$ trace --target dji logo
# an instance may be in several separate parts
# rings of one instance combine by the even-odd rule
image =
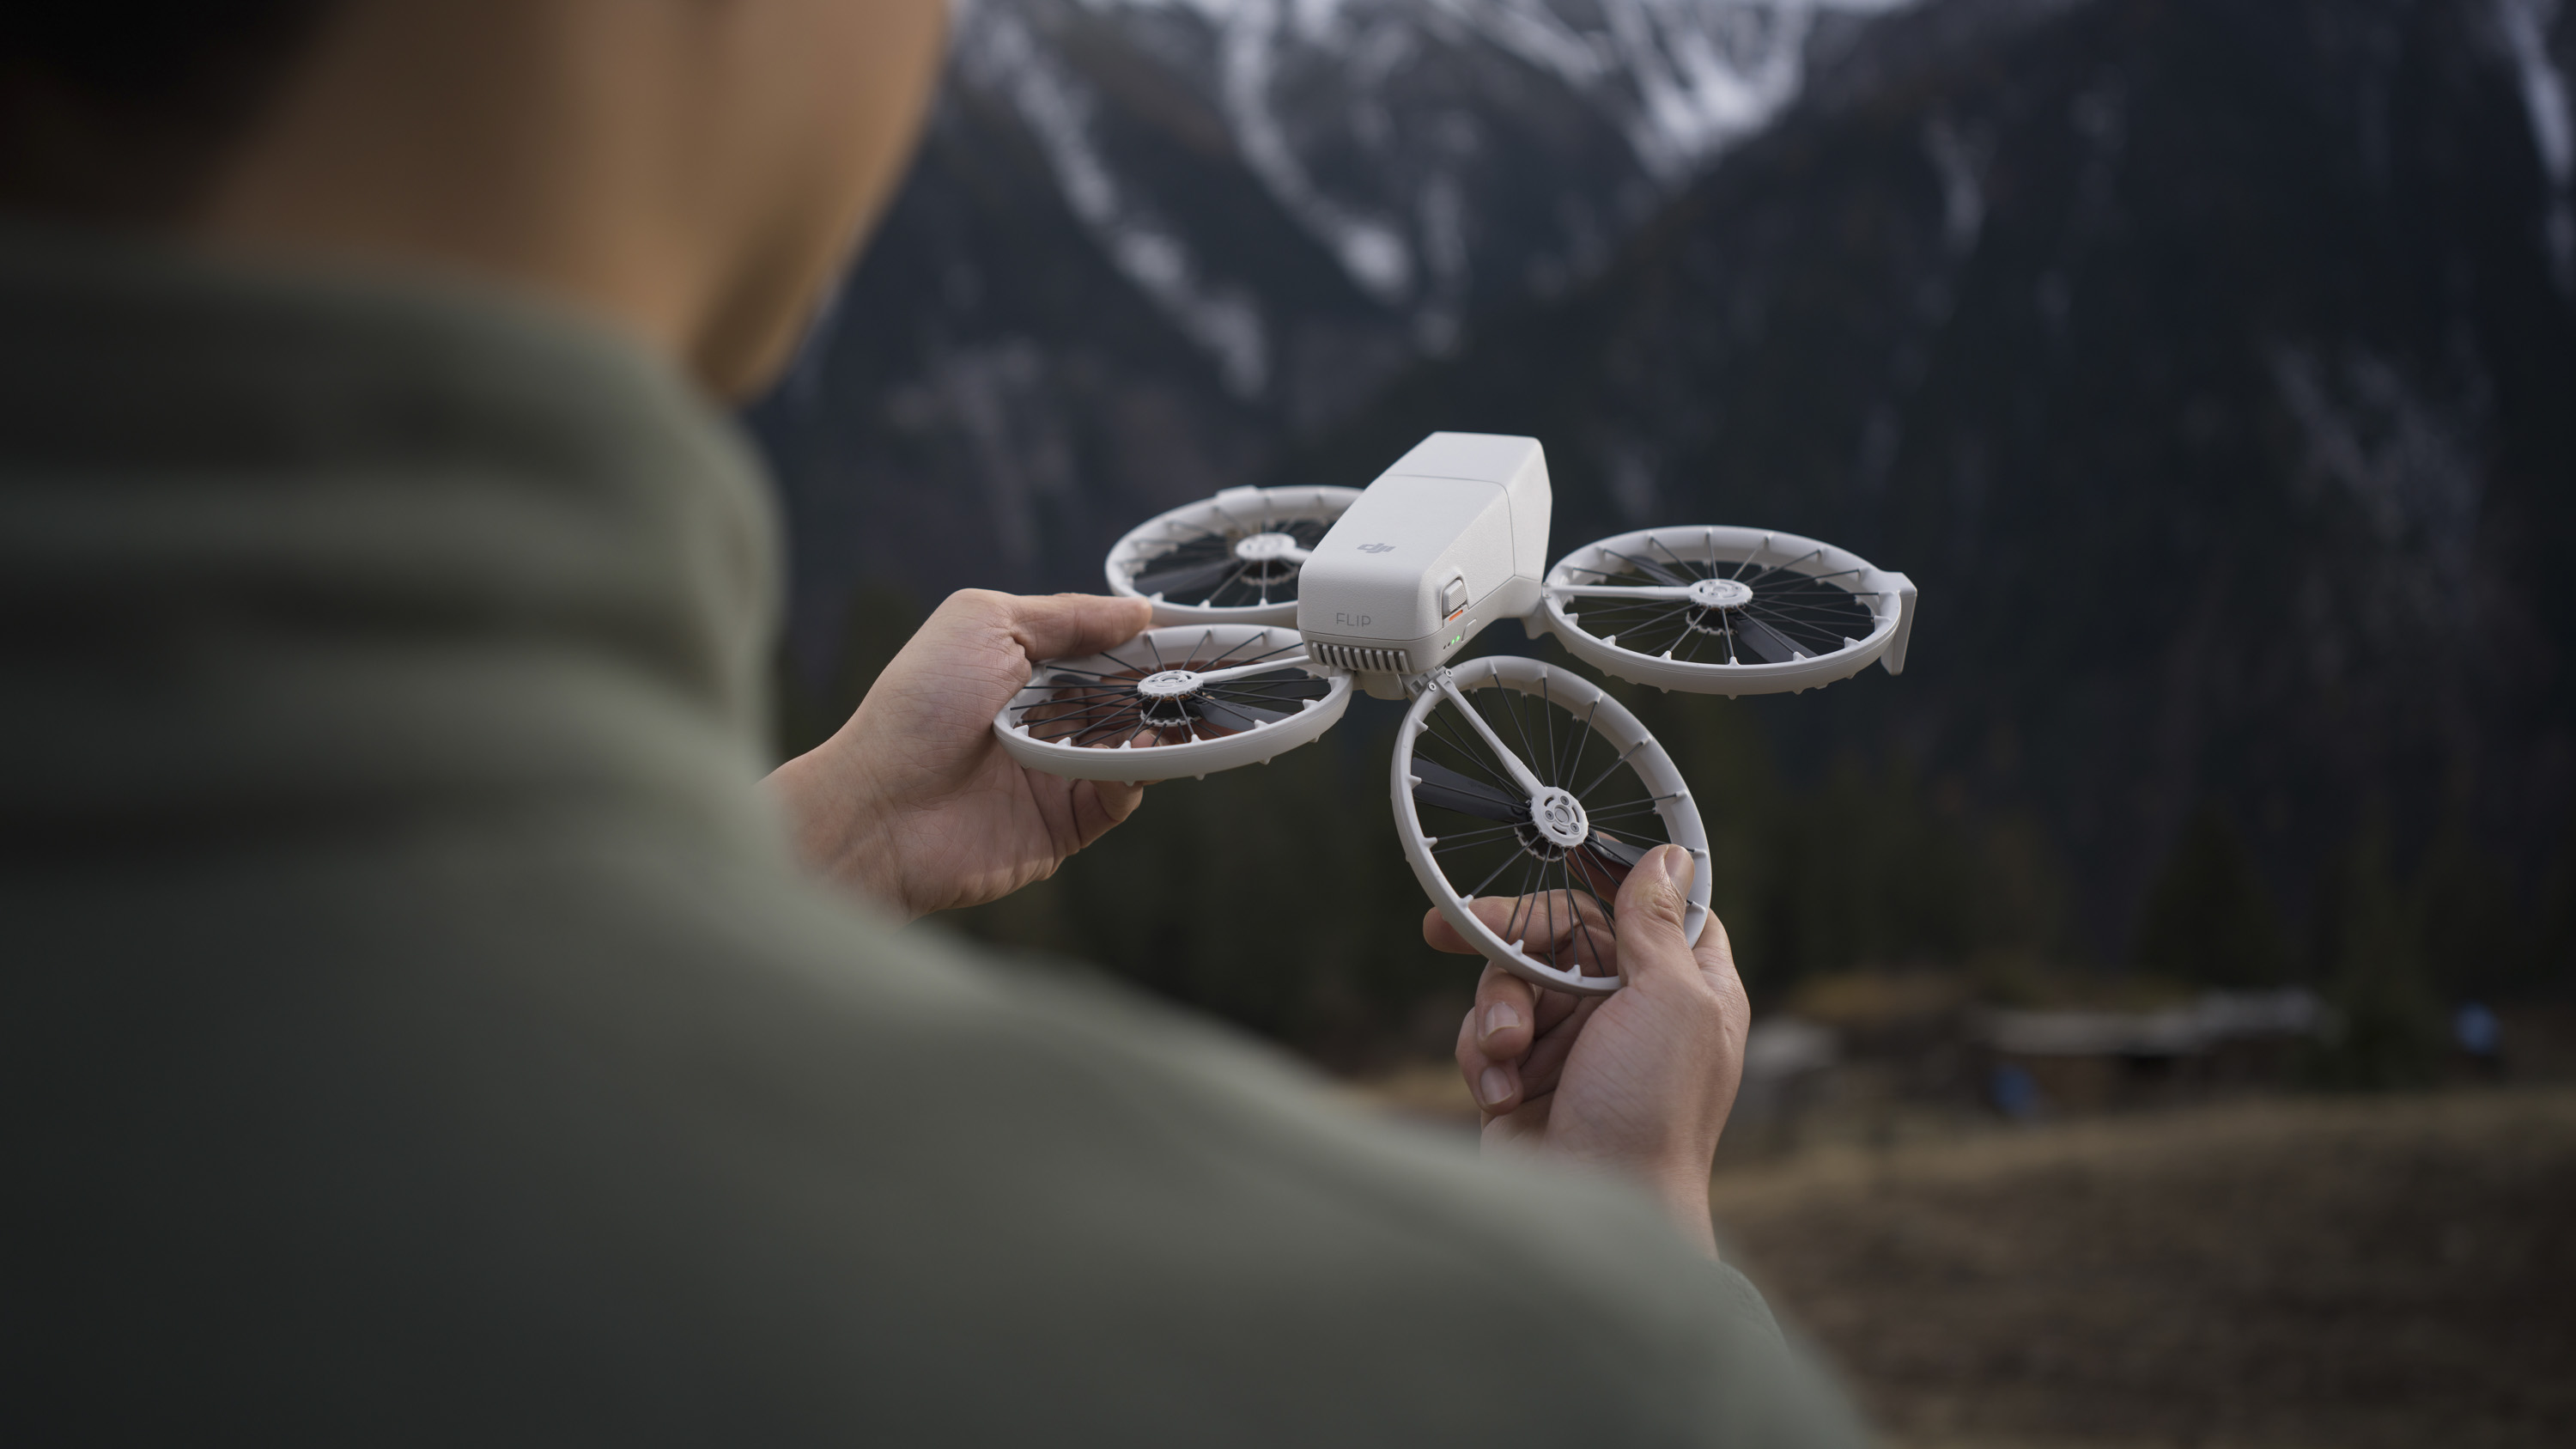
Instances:
[[[1373,543],[1360,546],[1358,551],[1369,554],[1380,554],[1394,550],[1394,545],[1383,543]]]

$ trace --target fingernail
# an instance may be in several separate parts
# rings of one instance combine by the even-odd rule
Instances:
[[[1508,1075],[1501,1067],[1489,1067],[1480,1076],[1478,1086],[1480,1101],[1486,1107],[1498,1106],[1509,1098],[1511,1088]]]
[[[1496,1002],[1487,1008],[1484,1018],[1483,1035],[1489,1037],[1521,1025],[1521,1018],[1515,1007],[1507,1002]]]
[[[1666,846],[1664,850],[1663,870],[1669,883],[1678,891],[1687,893],[1694,873],[1694,864],[1688,850],[1679,846]]]

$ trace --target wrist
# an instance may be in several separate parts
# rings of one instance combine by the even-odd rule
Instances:
[[[777,767],[768,782],[783,808],[796,854],[808,868],[908,921],[921,914],[907,900],[900,873],[900,857],[886,838],[886,810],[875,799],[859,762],[836,759],[837,737]]]
[[[1658,1197],[1685,1240],[1713,1260],[1719,1258],[1709,1197],[1708,1180],[1704,1174],[1693,1180],[1668,1183],[1658,1193]]]
[[[1655,1158],[1597,1156],[1578,1152],[1563,1154],[1587,1170],[1625,1181],[1643,1190],[1663,1211],[1687,1242],[1713,1258],[1718,1257],[1710,1200],[1710,1165],[1705,1159],[1694,1162]]]

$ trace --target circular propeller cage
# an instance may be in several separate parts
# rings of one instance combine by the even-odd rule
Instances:
[[[1732,695],[1802,691],[1848,677],[1886,654],[1899,639],[1912,584],[1842,549],[1797,535],[1733,527],[1665,527],[1627,533],[1576,549],[1550,569],[1543,586],[1544,625],[1578,658],[1619,679],[1671,690]]]
[[[1226,623],[1295,625],[1300,569],[1309,553],[1362,492],[1349,487],[1237,488],[1161,514],[1123,536],[1109,553],[1106,571],[1111,592],[1150,600],[1156,624]]]
[[[1440,914],[1488,959],[1541,987],[1582,995],[1607,995],[1623,984],[1614,967],[1615,897],[1620,884],[1648,851],[1667,842],[1689,849],[1696,863],[1684,924],[1685,937],[1695,943],[1707,920],[1711,873],[1705,832],[1687,787],[1667,754],[1632,713],[1582,677],[1529,658],[1487,657],[1428,675],[1399,730],[1391,775],[1399,836],[1411,866]],[[1479,899],[1507,903],[1499,930],[1471,909]]]
[[[1350,700],[1349,674],[1308,660],[1303,641],[1294,630],[1262,625],[1219,624],[1149,629],[1127,643],[1097,655],[1040,663],[1023,689],[997,715],[994,728],[1006,752],[1021,764],[1068,778],[1138,782],[1194,776],[1267,760],[1319,736],[1342,716]]]

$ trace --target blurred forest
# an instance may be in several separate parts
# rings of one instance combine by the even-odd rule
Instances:
[[[2352,1021],[2346,1050],[2312,1064],[2324,1084],[2391,1086],[2432,1080],[2446,1051],[2445,1012],[2459,1001],[2563,994],[2576,948],[2576,850],[2563,846],[2537,891],[2516,891],[2511,871],[2455,824],[2401,872],[2383,819],[2372,818],[2336,853],[2303,916],[2284,910],[2222,804],[2202,805],[2163,860],[2131,940],[2101,951],[2075,920],[2070,866],[2037,817],[1982,808],[1959,780],[1924,774],[1901,755],[1833,757],[1805,774],[1785,769],[1771,738],[1798,727],[1799,697],[1727,699],[1673,695],[1605,680],[1665,745],[1694,788],[1712,847],[1712,907],[1725,923],[1759,1014],[1814,977],[1856,971],[1960,974],[1976,998],[2005,1006],[2300,983],[2318,990]],[[1154,784],[1138,814],[1040,885],[940,922],[1000,948],[1090,963],[1348,1072],[1446,1051],[1481,963],[1430,951],[1419,935],[1428,906],[1400,853],[1387,800],[1389,758],[1401,706],[1357,695],[1344,722],[1318,742],[1260,767]],[[923,617],[907,597],[880,591],[860,597],[828,690],[804,688],[795,670],[781,670],[781,757],[812,747],[838,726]],[[1551,640],[1535,651],[1506,624],[1469,647],[1573,663]],[[1869,689],[1887,682],[1875,668],[1836,688]]]

